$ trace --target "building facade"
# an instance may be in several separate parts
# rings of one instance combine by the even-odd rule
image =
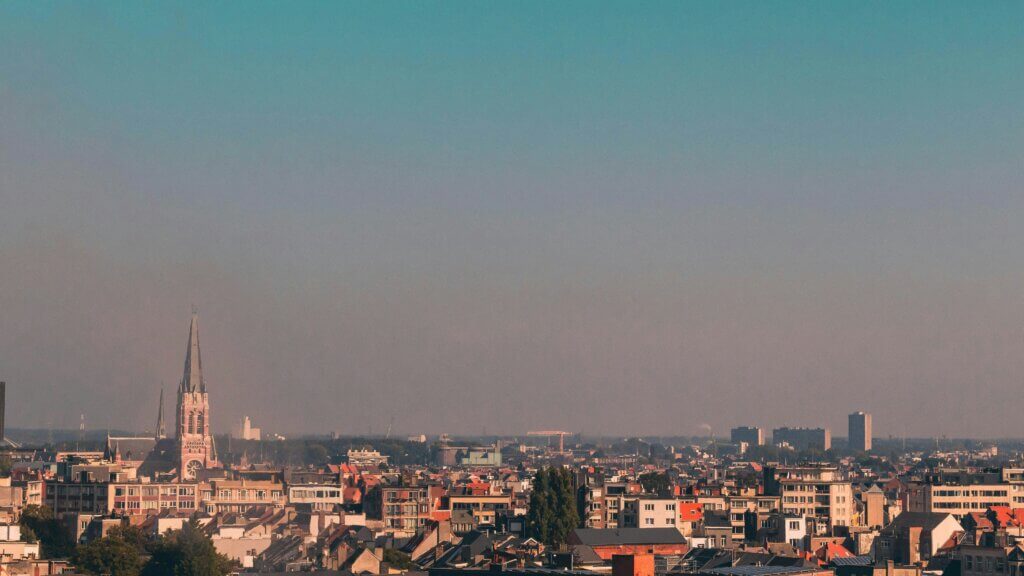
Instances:
[[[800,427],[796,428],[785,427],[773,429],[773,443],[778,444],[787,444],[796,450],[817,449],[826,451],[831,449],[831,433],[829,429],[825,428],[806,428]]]
[[[744,442],[751,446],[760,446],[764,445],[764,432],[762,428],[745,426],[743,427],[736,427],[731,430],[731,443],[736,444]]]
[[[859,452],[866,452],[872,450],[872,418],[870,414],[858,411],[860,412],[851,413],[848,418],[848,436],[849,446],[851,450]]]

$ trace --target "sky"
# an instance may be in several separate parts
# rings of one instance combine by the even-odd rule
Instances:
[[[161,384],[171,393],[181,378],[191,308],[197,306],[214,431],[226,432],[247,414],[263,429],[285,433],[382,433],[393,420],[395,433],[514,434],[537,428],[612,435],[726,434],[732,425],[825,425],[842,437],[849,411],[871,411],[877,436],[1024,437],[1024,70],[1024,2],[547,2],[257,2],[91,3],[18,0],[0,4],[0,378],[8,382],[7,422],[17,427],[100,428],[153,429]]]

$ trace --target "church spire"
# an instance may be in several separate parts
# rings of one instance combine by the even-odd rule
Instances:
[[[185,393],[198,392],[206,392],[202,371],[198,329],[198,316],[197,309],[193,306],[193,313],[190,324],[189,336],[184,369],[184,373],[181,384],[181,392]]]
[[[159,400],[158,417],[156,427],[156,439],[159,440],[166,437],[166,431],[164,417],[164,393],[163,386],[161,386]]]

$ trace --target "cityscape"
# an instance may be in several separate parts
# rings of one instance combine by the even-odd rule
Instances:
[[[6,0],[0,3],[0,576],[1024,576],[1024,2],[779,0],[354,0],[93,2]]]
[[[154,553],[138,541],[196,532],[229,572],[391,574],[426,572],[438,576],[468,576],[493,572],[636,576],[659,574],[730,576],[789,574],[1013,574],[1024,562],[1024,462],[1019,442],[874,438],[871,413],[850,412],[845,438],[834,439],[828,427],[779,427],[737,426],[727,438],[591,438],[565,430],[533,430],[511,437],[392,436],[392,422],[384,434],[361,437],[267,435],[247,416],[228,434],[219,437],[203,367],[198,311],[194,310],[188,324],[183,371],[171,409],[161,389],[152,435],[106,434],[101,441],[80,435],[29,446],[4,434],[2,559],[9,573],[70,573],[81,569],[140,570],[138,557],[126,567],[111,558],[118,546],[141,548],[128,556]],[[8,383],[0,383],[0,432],[7,409]]]

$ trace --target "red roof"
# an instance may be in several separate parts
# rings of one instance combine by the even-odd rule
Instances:
[[[989,508],[990,513],[989,517],[993,519],[993,523],[1001,527],[1018,527],[1024,525],[1024,508],[1011,508],[1007,506],[993,506]]]
[[[691,503],[679,502],[678,506],[681,522],[695,522],[700,521],[703,517],[703,506],[699,503]]]
[[[852,557],[855,555],[840,544],[830,541],[822,544],[813,554],[809,559],[816,559],[822,565],[826,564],[835,558]]]

